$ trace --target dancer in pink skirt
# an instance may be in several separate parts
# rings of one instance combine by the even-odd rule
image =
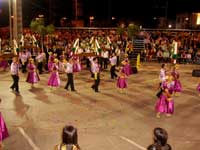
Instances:
[[[4,120],[1,111],[0,114],[0,150],[2,148],[2,144],[3,140],[9,136],[9,134]],[[1,98],[0,101],[1,103]]]
[[[58,69],[58,61],[59,63],[58,59],[55,59],[53,64],[52,67],[50,75],[48,82],[48,85],[52,87],[58,87],[60,84],[60,79],[58,71],[59,67]]]
[[[178,67],[176,64],[173,68],[171,75],[173,76],[174,82],[174,92],[175,96],[178,96],[182,90],[182,86],[180,80],[179,79],[180,75],[178,71]]]
[[[125,73],[123,69],[123,67],[121,67],[120,70],[118,77],[117,84],[117,86],[120,90],[120,92],[123,92],[125,88],[127,88],[126,74]]]
[[[125,58],[124,62],[123,60],[122,63],[124,65],[123,69],[124,69],[126,75],[128,76],[132,74],[133,74],[131,66],[129,62],[128,58]]]
[[[199,94],[200,97],[200,78],[197,86],[197,90]]]
[[[33,87],[33,84],[38,82],[40,79],[38,74],[36,70],[36,67],[34,63],[34,61],[31,57],[31,59],[29,59],[29,64],[27,65],[28,73],[27,80],[25,81],[32,84]]]
[[[171,95],[172,95],[173,91],[171,87],[171,84],[168,76],[166,76],[166,81],[161,85],[162,89],[162,93],[159,98],[157,102],[156,101],[155,110],[157,114],[156,115],[157,118],[160,118],[160,114],[163,113],[167,115],[167,116],[171,116],[174,112],[174,101]]]
[[[49,73],[52,69],[52,68],[54,61],[55,57],[53,53],[51,52],[49,52],[48,66],[48,69]]]
[[[80,57],[73,57],[73,72],[80,72],[81,70],[81,64],[79,58]]]
[[[6,59],[4,58],[6,57],[3,57],[0,62],[0,67],[2,67],[3,71],[7,71],[6,70],[8,66],[8,63]]]

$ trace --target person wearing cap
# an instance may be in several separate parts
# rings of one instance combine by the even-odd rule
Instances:
[[[65,87],[66,90],[68,90],[69,85],[71,87],[71,91],[76,91],[74,87],[73,71],[73,66],[74,64],[72,58],[70,58],[68,62],[66,64],[65,69],[66,67],[65,71],[67,74],[68,79],[67,83]]]
[[[16,92],[17,96],[18,95],[20,94],[19,89],[19,65],[18,58],[16,57],[14,57],[12,63],[11,62],[11,66],[10,70],[13,81],[13,83],[10,88],[11,88],[11,90]]]

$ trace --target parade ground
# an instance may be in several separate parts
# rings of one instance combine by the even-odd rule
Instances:
[[[141,65],[138,74],[131,75],[128,79],[128,87],[124,94],[116,89],[116,80],[111,80],[109,70],[101,72],[100,93],[95,93],[91,88],[93,81],[90,77],[90,72],[87,70],[83,70],[79,73],[75,73],[75,88],[77,92],[66,91],[64,88],[67,78],[66,74],[61,74],[61,86],[56,89],[50,89],[47,85],[49,74],[46,73],[40,76],[41,81],[33,87],[26,82],[26,74],[20,74],[20,90],[21,96],[18,96],[9,90],[12,80],[9,71],[0,71],[0,97],[2,101],[0,105],[0,109],[8,128],[10,136],[3,142],[4,150],[54,150],[55,145],[61,143],[61,133],[64,126],[69,124],[75,126],[78,130],[78,139],[80,147],[84,150],[145,150],[148,145],[152,144],[153,140],[153,136],[152,132],[155,127],[161,127],[167,130],[169,137],[168,143],[171,145],[173,150],[192,150],[199,149],[200,145],[200,98],[196,90],[198,78],[192,76],[192,70],[200,67],[188,64],[184,65],[180,65],[180,77],[183,87],[183,91],[179,97],[174,97],[175,105],[175,112],[173,116],[169,117],[162,115],[160,119],[156,118],[154,107],[157,99],[156,94],[158,90],[158,80],[160,64],[156,63],[146,63]]]

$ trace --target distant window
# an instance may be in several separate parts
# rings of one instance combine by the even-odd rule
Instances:
[[[196,24],[199,25],[200,25],[200,13],[197,13],[197,19]]]

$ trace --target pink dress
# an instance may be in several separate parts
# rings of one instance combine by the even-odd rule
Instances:
[[[49,58],[48,65],[48,69],[49,71],[52,70],[52,65],[53,67],[55,57],[52,55],[50,55]]]
[[[2,59],[0,63],[0,67],[1,67],[5,70],[8,66],[8,62],[4,59]]]
[[[161,113],[167,113],[167,96],[163,94],[162,93],[160,97],[157,101],[155,107],[155,111]]]
[[[172,99],[169,101],[167,101],[167,112],[165,113],[169,114],[173,114],[174,112],[174,100]]]
[[[182,86],[180,81],[179,78],[180,75],[179,74],[177,71],[173,71],[171,74],[174,78],[175,79],[174,82],[175,82],[174,87],[174,92],[181,92],[182,90]]]
[[[123,88],[121,89],[126,88],[127,88],[127,82],[125,77],[123,76],[119,76],[121,77],[118,77],[117,83],[117,87],[119,88]]]
[[[9,134],[5,123],[2,115],[0,111],[0,141],[2,141],[9,136]]]
[[[200,92],[200,82],[197,86],[197,91]]]
[[[166,107],[166,113],[169,114],[173,114],[174,112],[174,99],[173,101],[172,97],[170,101],[168,101],[166,96],[165,95]],[[162,88],[164,89],[168,89],[169,93],[169,94],[173,94],[174,90],[174,82],[168,83],[165,81],[162,83]]]
[[[51,73],[48,81],[48,85],[54,87],[58,87],[60,84],[60,79],[58,71],[58,65],[54,64],[53,64]]]
[[[73,71],[74,72],[80,72],[81,70],[81,65],[79,61],[79,58],[74,58]]]
[[[26,82],[33,84],[38,82],[40,79],[38,73],[36,71],[36,66],[33,64],[28,64],[28,66],[27,66],[29,71],[28,74]]]

